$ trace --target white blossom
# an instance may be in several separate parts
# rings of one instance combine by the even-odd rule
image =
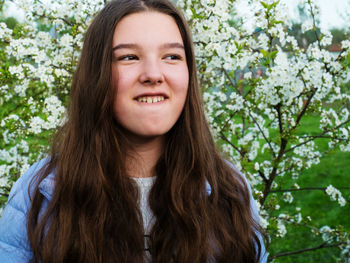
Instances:
[[[313,21],[311,20],[307,20],[304,22],[303,23],[301,27],[302,33],[306,33],[305,32],[310,30],[313,29]]]
[[[288,203],[292,203],[293,201],[293,197],[291,193],[290,192],[286,192],[284,193],[283,194],[283,200]]]
[[[332,241],[333,237],[332,238],[332,234],[334,230],[332,229],[328,226],[324,226],[320,228],[320,231],[322,235],[322,239],[327,242],[328,242],[328,243]]]
[[[8,28],[7,27],[5,23],[1,22],[0,23],[0,40],[3,41],[5,40],[9,41],[11,37],[12,33],[12,30]]]
[[[330,185],[325,189],[326,194],[330,196],[331,200],[335,201],[339,201],[338,202],[340,206],[345,206],[346,202],[346,201],[342,196],[341,192],[337,189],[335,188],[331,185]]]
[[[277,236],[280,237],[284,237],[286,235],[287,231],[287,230],[283,222],[279,220],[277,226],[277,233],[278,231]]]
[[[44,124],[45,123],[43,119],[37,116],[33,117],[32,117],[30,121],[30,129],[29,131],[35,134],[37,134],[41,132]]]

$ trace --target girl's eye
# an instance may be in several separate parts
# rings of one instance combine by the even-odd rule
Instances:
[[[135,55],[125,55],[118,58],[119,61],[125,61],[136,60],[139,58]]]
[[[173,60],[181,60],[181,56],[173,54],[172,55],[168,55],[164,58],[166,59]]]

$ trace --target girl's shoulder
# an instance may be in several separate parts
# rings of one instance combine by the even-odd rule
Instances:
[[[0,262],[25,262],[29,260],[32,254],[31,249],[27,235],[27,217],[31,204],[31,197],[35,190],[37,177],[35,176],[45,167],[49,160],[48,157],[34,164],[16,181],[11,190],[6,207],[4,208],[0,222]],[[50,175],[43,180],[39,185],[39,191],[49,200],[50,199],[53,187],[53,175]]]
[[[30,196],[32,196],[35,190],[35,187],[37,184],[38,177],[36,176],[45,168],[49,161],[49,158],[45,158],[33,164],[14,184],[11,190],[9,197],[9,204],[15,204],[19,205],[18,209],[28,208],[30,205]],[[48,176],[41,181],[38,188],[40,192],[48,199],[52,198],[51,197],[54,185],[54,173],[50,173]]]

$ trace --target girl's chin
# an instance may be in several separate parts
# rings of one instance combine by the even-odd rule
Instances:
[[[138,143],[145,143],[156,140],[162,140],[165,136],[167,134],[168,130],[163,131],[165,132],[160,132],[159,130],[155,131],[155,130],[132,131],[122,128],[122,131],[125,136],[128,140],[128,141]]]

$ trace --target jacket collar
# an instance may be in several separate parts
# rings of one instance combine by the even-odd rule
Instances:
[[[46,199],[51,200],[52,195],[54,190],[55,182],[54,174],[52,173],[50,173],[47,177],[43,179],[41,183],[39,185],[39,189],[40,193],[44,195]],[[206,182],[206,189],[207,195],[211,195],[211,187],[207,180]]]
[[[44,195],[48,200],[52,200],[51,199],[54,189],[55,183],[54,174],[52,173],[50,173],[47,177],[43,179],[41,183],[40,183],[38,188],[39,188],[40,193]]]

